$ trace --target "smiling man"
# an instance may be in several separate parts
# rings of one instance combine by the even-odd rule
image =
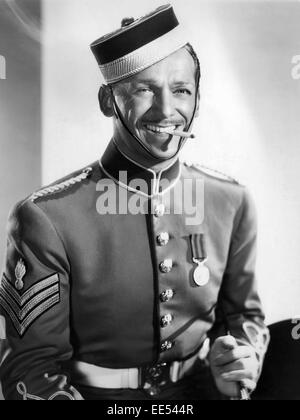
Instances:
[[[167,5],[138,20],[124,19],[122,28],[95,41],[91,46],[105,80],[99,91],[100,108],[113,122],[113,136],[101,160],[33,194],[14,208],[10,217],[7,256],[0,292],[1,314],[5,328],[6,346],[2,353],[0,374],[6,399],[42,400],[59,399],[199,399],[244,398],[256,387],[269,338],[256,288],[255,273],[256,220],[252,202],[245,188],[230,178],[197,166],[179,163],[179,154],[186,141],[193,136],[191,130],[199,105],[200,64],[194,50],[181,33],[172,7]],[[118,211],[110,211],[105,203],[112,200],[118,204]],[[193,210],[202,215],[193,219]]]

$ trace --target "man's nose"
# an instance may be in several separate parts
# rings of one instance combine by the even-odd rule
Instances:
[[[155,99],[154,102],[153,107],[160,119],[167,119],[173,116],[175,112],[173,99],[172,94],[171,92],[167,91],[162,91],[155,95]]]

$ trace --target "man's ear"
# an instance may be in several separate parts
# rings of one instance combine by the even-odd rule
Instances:
[[[111,89],[106,85],[102,85],[99,90],[98,96],[99,104],[101,110],[103,114],[107,117],[113,117],[114,115],[114,106],[112,94]]]
[[[196,108],[195,117],[196,119],[199,115],[200,101],[200,93],[198,90],[197,97],[197,101]]]

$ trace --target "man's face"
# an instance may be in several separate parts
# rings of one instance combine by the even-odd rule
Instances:
[[[189,52],[184,48],[165,59],[125,81],[118,84],[114,89],[115,98],[126,125],[132,133],[136,135],[155,156],[165,159],[172,157],[178,150],[180,137],[171,135],[164,132],[165,128],[183,130],[190,124],[193,117],[197,92],[195,73],[195,63]],[[137,143],[128,134],[124,127],[119,123],[118,127],[123,141],[130,142],[129,147],[138,147]]]

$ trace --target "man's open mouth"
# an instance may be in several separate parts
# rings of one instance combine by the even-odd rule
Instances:
[[[164,133],[168,134],[171,132],[176,130],[179,126],[179,125],[161,126],[149,124],[145,124],[144,127],[148,130],[154,133]]]

